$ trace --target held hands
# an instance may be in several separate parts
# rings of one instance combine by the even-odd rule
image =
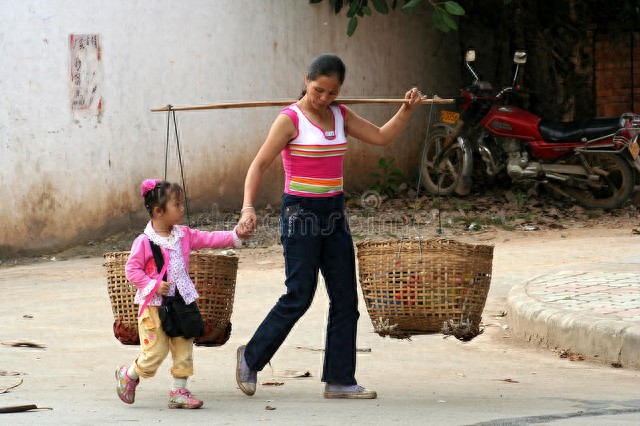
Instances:
[[[415,87],[407,91],[405,95],[405,99],[409,100],[409,102],[404,104],[403,106],[410,111],[413,111],[416,107],[420,105],[422,101],[427,99],[427,96],[423,94]]]
[[[246,207],[241,210],[241,216],[239,220],[238,224],[236,228],[236,232],[239,238],[244,240],[250,237],[257,227],[257,217],[255,213],[255,209],[252,207]]]

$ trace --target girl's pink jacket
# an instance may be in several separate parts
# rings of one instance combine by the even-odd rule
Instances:
[[[145,271],[146,264],[154,257],[148,237],[144,234],[140,234],[133,242],[130,255],[125,267],[125,273],[128,280],[138,288],[136,299],[139,300],[147,295],[153,287],[158,277],[158,271],[154,268],[150,271]],[[240,242],[235,235],[234,231],[215,231],[211,232],[192,229],[186,226],[176,225],[181,227],[183,235],[180,241],[181,249],[187,272],[189,268],[189,255],[192,250],[198,250],[202,248],[215,248],[238,247]],[[149,304],[153,306],[160,306],[161,300],[156,293],[153,300]]]

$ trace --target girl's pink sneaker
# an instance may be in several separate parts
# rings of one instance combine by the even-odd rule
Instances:
[[[135,399],[135,389],[139,383],[139,379],[133,381],[127,374],[128,367],[123,365],[116,370],[115,375],[117,382],[117,393],[120,399],[124,402],[128,404],[133,404]]]
[[[168,403],[168,408],[181,408],[192,409],[199,408],[203,405],[203,401],[196,398],[185,388],[182,388],[175,391],[171,390],[170,393],[170,397]]]

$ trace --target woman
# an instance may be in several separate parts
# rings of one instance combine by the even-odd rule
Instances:
[[[345,66],[339,57],[324,53],[312,60],[305,78],[305,89],[300,99],[282,111],[274,121],[266,140],[253,161],[246,176],[244,198],[239,225],[241,229],[256,230],[257,220],[253,203],[264,172],[281,152],[286,176],[281,213],[281,238],[285,260],[287,292],[281,296],[247,345],[238,347],[236,375],[238,386],[246,395],[254,395],[258,372],[268,363],[297,321],[308,310],[315,292],[319,270],[323,274],[330,303],[322,381],[326,383],[324,398],[376,398],[376,392],[358,385],[355,379],[356,357],[356,330],[359,313],[357,309],[357,286],[353,243],[344,211],[343,180],[343,156],[347,148],[347,135],[374,145],[386,146],[404,129],[413,111],[421,102],[420,92],[414,88],[404,94],[407,101],[385,125],[378,127],[359,116],[343,105],[334,104],[345,78]]]

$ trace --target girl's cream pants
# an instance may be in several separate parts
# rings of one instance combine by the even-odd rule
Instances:
[[[171,351],[173,363],[170,371],[173,377],[178,378],[187,378],[193,374],[193,344],[194,338],[186,339],[182,337],[168,337],[164,332],[162,328],[157,306],[147,306],[138,320],[139,335],[142,352],[137,358],[135,362],[135,370],[140,377],[147,378],[154,376],[157,370]]]

